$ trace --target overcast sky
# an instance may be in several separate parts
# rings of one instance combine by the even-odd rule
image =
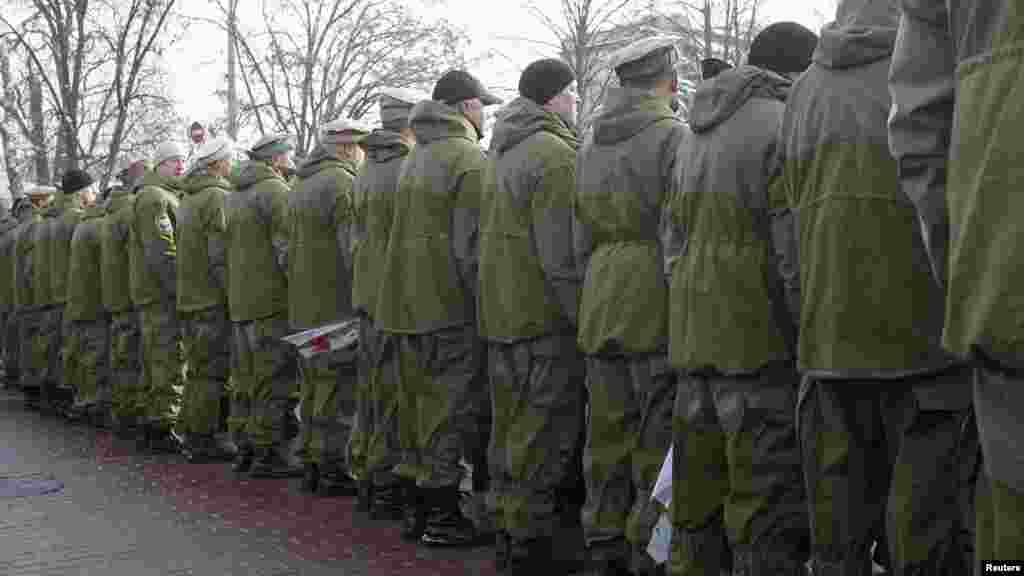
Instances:
[[[433,10],[459,26],[466,28],[470,35],[469,58],[473,59],[490,50],[500,52],[500,56],[472,70],[486,84],[496,90],[515,87],[520,69],[533,59],[554,55],[541,44],[525,42],[520,39],[552,40],[548,34],[522,6],[521,0],[448,0],[435,3],[443,5]],[[224,34],[212,24],[195,23],[189,27],[184,38],[168,56],[172,73],[173,93],[178,101],[178,111],[188,123],[194,120],[208,122],[223,114],[223,105],[214,92],[224,89],[226,68],[224,57],[226,42]],[[824,24],[821,13],[835,5],[833,0],[764,0],[763,9],[767,23],[784,20],[795,20],[816,31]],[[259,0],[241,0],[240,5],[240,29],[259,27]],[[217,17],[208,0],[179,0],[184,13],[191,16]],[[557,0],[547,0],[554,9]]]

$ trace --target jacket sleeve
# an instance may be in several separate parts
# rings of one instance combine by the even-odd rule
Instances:
[[[581,208],[583,173],[582,154],[577,156],[576,171],[576,182],[573,200],[573,212],[572,229],[574,256],[575,261],[580,268],[581,272],[585,275],[589,260],[594,250],[594,242],[591,228]]]
[[[272,247],[280,273],[287,276],[288,270],[289,235],[290,231],[291,217],[289,203],[289,196],[286,185],[282,185],[280,189],[276,189],[269,193],[266,199],[265,211],[270,230]]]
[[[210,270],[210,274],[219,289],[223,292],[227,290],[227,274],[226,237],[227,229],[224,192],[218,190],[211,198],[203,223],[207,238],[207,247]]]
[[[768,193],[768,215],[770,226],[770,241],[775,262],[775,271],[781,280],[786,307],[795,327],[800,325],[800,303],[801,299],[800,260],[798,237],[797,209],[790,200],[796,195],[790,188],[794,175],[786,171],[786,161],[785,154],[786,138],[784,129],[787,119],[780,123],[780,129],[768,167],[769,180]]]
[[[349,242],[350,250],[354,258],[356,254],[365,243],[367,234],[366,227],[366,204],[365,191],[363,188],[362,174],[354,182],[353,186],[352,201],[352,220],[349,229]]]
[[[480,165],[462,174],[457,183],[452,220],[452,235],[453,249],[467,302],[476,302],[476,287],[478,276],[479,207],[484,183],[484,166],[482,161]]]
[[[574,256],[573,224],[573,199],[575,192],[575,164],[571,162],[548,170],[540,178],[532,196],[533,228],[533,239],[540,264],[548,283],[562,310],[563,316],[575,325],[577,316],[581,278]]]
[[[167,200],[138,206],[136,218],[146,266],[150,273],[155,275],[165,296],[170,297],[176,293],[176,279],[175,206]]]
[[[949,222],[945,194],[947,164],[954,112],[956,59],[945,0],[901,0],[902,14],[890,70],[889,81],[892,104],[888,126],[890,151],[897,162],[902,191],[916,207],[933,272],[940,285],[945,285],[949,234]]]
[[[675,164],[666,200],[661,211],[660,234],[662,242],[664,262],[663,271],[666,281],[670,281],[675,264],[685,255],[688,244],[688,232],[679,210],[684,192],[685,178],[684,168],[686,164],[684,155],[688,153],[688,147],[680,146],[676,153]]]
[[[336,234],[336,242],[340,258],[345,270],[351,275],[353,268],[353,251],[354,245],[351,238],[352,230],[354,226],[353,196],[353,180],[345,174],[340,174],[337,178],[336,188],[337,192],[335,196],[330,215]]]

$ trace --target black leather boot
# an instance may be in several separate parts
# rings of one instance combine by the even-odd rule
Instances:
[[[402,479],[402,483],[404,506],[401,533],[402,539],[409,541],[419,541],[424,533],[426,522],[426,506],[422,491],[413,480]]]
[[[460,505],[461,496],[457,486],[424,490],[424,497],[428,510],[425,530],[421,539],[422,543],[430,546],[445,547],[469,547],[483,544],[481,537],[472,521],[463,515]]]
[[[314,494],[317,492],[320,478],[319,466],[315,463],[311,462],[304,463],[303,477],[300,486],[301,491],[305,493]]]

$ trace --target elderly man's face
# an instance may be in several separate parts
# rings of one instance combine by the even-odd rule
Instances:
[[[157,169],[158,174],[163,177],[179,177],[183,175],[185,171],[185,162],[184,158],[178,157],[165,160],[161,162]]]

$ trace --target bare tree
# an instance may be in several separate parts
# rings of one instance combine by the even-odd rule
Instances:
[[[342,116],[361,118],[369,111],[379,90],[386,86],[423,88],[431,84],[447,68],[461,63],[460,49],[464,36],[445,21],[427,22],[417,17],[402,3],[388,0],[262,0],[263,24],[259,32],[234,34],[247,100],[240,108],[240,114],[254,119],[261,134],[271,129],[295,134],[298,151],[303,154],[312,147],[318,125]],[[224,15],[228,14],[227,0],[215,0]]]
[[[581,100],[577,110],[577,123],[581,129],[585,128],[612,81],[612,76],[606,65],[606,59],[610,52],[626,44],[633,38],[632,29],[621,26],[630,13],[629,9],[637,4],[632,0],[559,0],[557,14],[551,14],[549,0],[543,4],[549,6],[549,10],[542,9],[540,2],[530,1],[525,7],[543,26],[554,39],[552,43],[533,40],[552,49],[567,62],[575,74]]]
[[[3,85],[3,91],[0,95],[0,145],[2,149],[3,162],[10,193],[13,198],[21,196],[23,192],[22,180],[19,163],[17,156],[17,145],[15,132],[10,129],[8,122],[16,122],[21,118],[15,113],[10,113],[15,110],[16,93],[12,81],[8,47],[4,40],[0,37],[0,81]]]

